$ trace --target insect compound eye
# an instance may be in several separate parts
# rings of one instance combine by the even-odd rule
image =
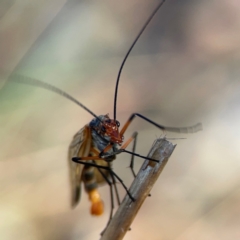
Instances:
[[[120,127],[120,123],[121,122],[117,121],[116,122],[117,127]]]

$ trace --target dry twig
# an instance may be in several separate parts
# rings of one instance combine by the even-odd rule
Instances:
[[[143,164],[135,179],[130,187],[130,191],[132,195],[136,200],[135,202],[132,202],[128,195],[126,195],[114,216],[104,233],[100,240],[120,240],[124,237],[146,197],[148,196],[155,182],[159,176],[167,162],[175,147],[172,143],[163,138],[156,140],[153,145],[148,155],[148,157],[159,160],[159,163],[147,160]]]

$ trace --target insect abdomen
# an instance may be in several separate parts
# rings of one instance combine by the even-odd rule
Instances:
[[[82,179],[84,183],[85,191],[88,193],[89,199],[90,200],[92,204],[91,209],[91,214],[94,215],[100,215],[103,213],[104,209],[104,205],[99,193],[98,192],[97,188],[98,186],[96,176],[96,172],[94,167],[89,166],[85,166],[83,170],[82,177]]]
[[[83,170],[82,179],[84,183],[85,189],[88,192],[96,188],[97,188],[97,184],[96,180],[95,175],[94,167],[89,166],[85,166]]]

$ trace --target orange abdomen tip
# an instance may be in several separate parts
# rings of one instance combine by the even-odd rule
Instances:
[[[89,195],[89,199],[92,203],[91,210],[91,214],[94,215],[101,215],[104,211],[104,204],[102,200],[101,199],[99,192],[98,193],[97,189],[95,189],[93,190],[88,193]]]
[[[98,216],[102,214],[104,211],[104,205],[102,200],[96,203],[93,203],[91,207],[91,214],[94,215]]]

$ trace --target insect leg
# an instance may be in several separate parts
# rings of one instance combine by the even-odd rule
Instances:
[[[133,113],[125,124],[120,132],[120,135],[123,136],[128,127],[136,116],[140,117],[141,118],[159,128],[163,130],[170,131],[170,132],[183,133],[194,133],[199,131],[202,130],[202,124],[200,123],[198,123],[192,126],[186,127],[180,127],[182,128],[174,127],[167,127],[159,124],[138,113]]]
[[[131,157],[130,168],[135,179],[136,175],[136,174],[134,170],[134,155],[131,155]],[[133,142],[133,145],[132,152],[136,153],[135,152],[136,147],[137,137],[138,133],[136,131],[135,134]]]
[[[115,189],[115,193],[117,198],[118,205],[120,205],[120,200],[116,184],[115,178],[111,171],[110,170],[110,175],[112,179],[112,181],[111,183],[108,179],[108,182],[111,187],[110,190],[111,188],[111,209],[109,218],[106,226],[102,232],[101,231],[101,235],[103,235],[108,226],[111,221],[113,216],[114,202],[112,187],[112,185],[113,185]],[[111,164],[110,166],[111,163],[108,163],[109,168],[111,168]]]
[[[122,148],[127,147],[129,143],[132,141],[133,141],[133,148],[132,152],[135,153],[137,138],[138,132],[134,132],[131,138],[127,141],[126,142],[122,147]],[[136,175],[136,174],[134,170],[134,156],[136,156],[132,154],[131,157],[130,168],[135,179]],[[151,196],[151,194],[148,194],[148,196]],[[126,144],[127,146],[125,146]]]
[[[134,152],[129,151],[125,149],[119,149],[116,151],[111,153],[107,153],[100,155],[104,158],[102,159],[109,157],[113,155],[115,155],[119,154],[123,152],[131,154],[140,158],[146,159],[152,161],[159,163],[159,160],[153,159],[146,156],[141,155]]]
[[[132,201],[136,201],[135,200],[131,194],[128,190],[128,189],[125,184],[124,184],[122,180],[111,168],[107,166],[103,166],[88,162],[83,161],[79,161],[83,158],[76,157],[73,157],[72,160],[74,162],[85,165],[97,167],[97,168],[102,169],[108,170],[110,173],[111,174],[115,176],[121,184],[126,191],[128,195]]]
[[[109,186],[110,190],[110,196],[111,204],[111,208],[110,212],[109,219],[106,226],[102,232],[101,233],[102,236],[105,231],[111,220],[113,215],[114,203],[114,198],[112,185],[115,184],[113,180],[113,182],[109,181],[108,177],[106,176],[102,170],[103,169],[98,168],[98,170],[101,174]],[[111,171],[110,173],[111,177],[112,177]],[[95,164],[97,165],[96,162]]]
[[[104,158],[97,156],[89,156],[87,157],[77,157],[79,161],[80,160],[106,160]],[[98,166],[97,163],[96,166]]]
[[[136,145],[137,138],[138,132],[134,132],[130,138],[125,142],[121,148],[121,149],[125,149],[133,140],[133,145],[132,152],[135,153]],[[135,179],[136,175],[134,169],[134,156],[132,153],[131,157],[130,168]]]
[[[78,157],[79,160],[89,160],[90,158],[94,160],[92,161],[99,160],[103,160],[107,162],[108,162],[109,168],[110,170],[111,168],[110,164],[112,164],[106,160],[108,159],[102,158],[102,156],[104,153],[105,149],[110,150],[108,149],[112,148],[112,146],[110,143],[102,152],[100,152],[94,148],[93,148],[90,150],[99,156]],[[113,183],[112,183],[114,187],[115,192],[118,204],[119,206],[120,204],[120,198],[118,192],[118,190],[116,184],[115,178],[113,176],[112,181],[113,179]],[[108,183],[109,185],[109,183],[107,178],[102,171],[101,173],[99,168],[98,167],[99,172],[100,172],[104,178]],[[128,144],[127,142],[126,148],[127,146],[131,141],[131,139],[128,140],[130,140]],[[98,164],[95,165],[99,166]],[[110,171],[109,171],[110,173],[112,172]],[[111,154],[110,156],[112,156]],[[112,177],[112,175],[110,176]]]
[[[117,200],[118,205],[120,205],[121,202],[120,199],[117,187],[117,183],[114,177],[114,176],[111,175],[112,179],[112,181],[114,188]],[[108,165],[111,170],[111,162],[108,162]]]

